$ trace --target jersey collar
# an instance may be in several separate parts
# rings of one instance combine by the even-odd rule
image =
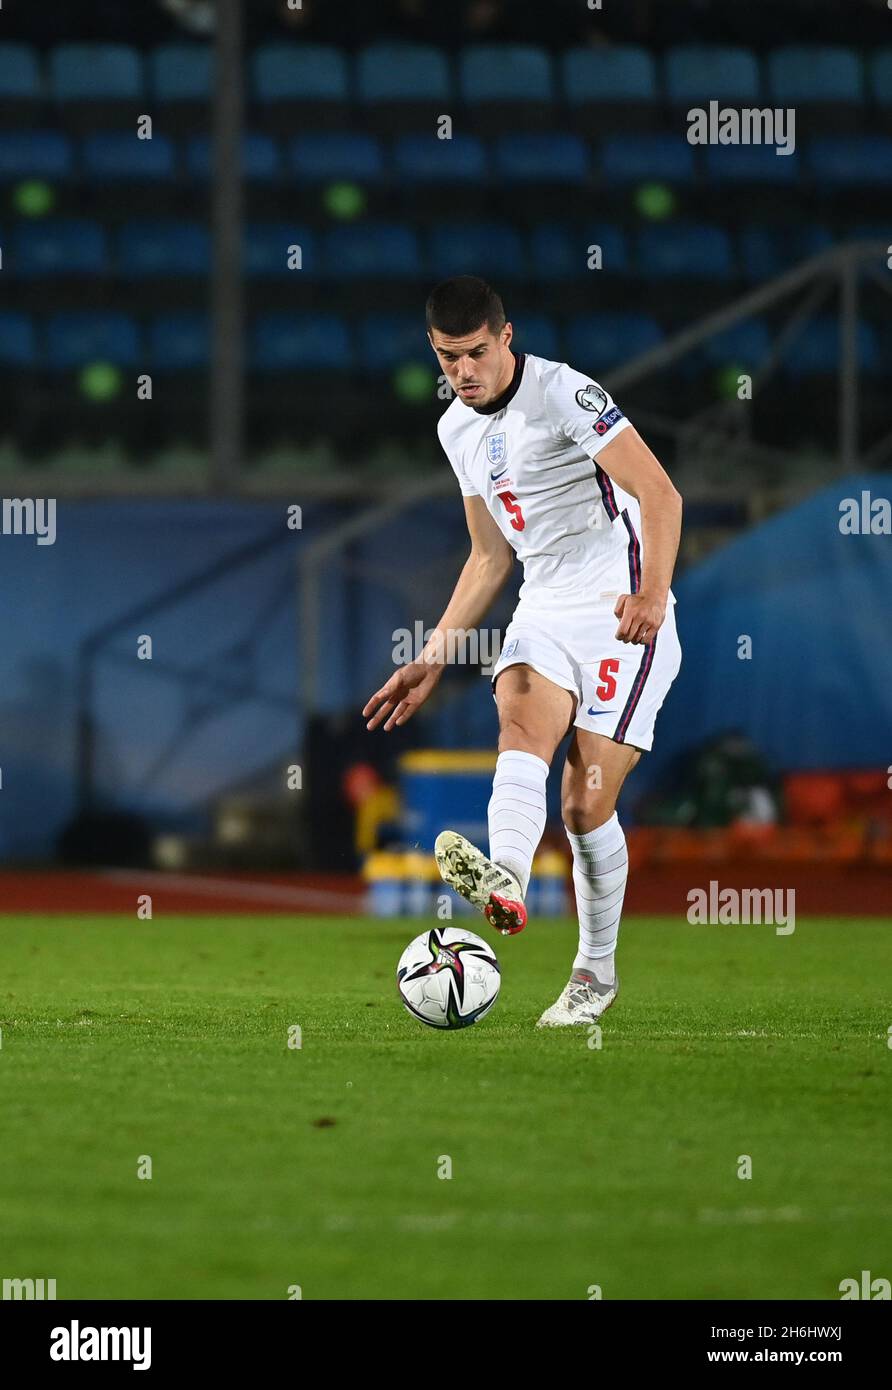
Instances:
[[[512,348],[512,354],[515,359],[515,367],[512,379],[506,390],[491,402],[481,407],[471,406],[476,413],[487,415],[493,414],[505,408],[510,402],[520,387],[523,375],[525,359],[525,353],[515,353]]]

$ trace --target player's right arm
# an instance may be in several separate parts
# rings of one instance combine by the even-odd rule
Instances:
[[[370,731],[384,722],[385,731],[405,723],[424,702],[437,684],[448,661],[451,634],[477,628],[507,580],[513,567],[514,553],[479,495],[464,496],[465,513],[471,544],[470,552],[445,610],[418,659],[399,669],[370,699],[362,711]]]

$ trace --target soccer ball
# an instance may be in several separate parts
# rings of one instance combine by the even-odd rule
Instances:
[[[401,955],[397,970],[397,984],[404,1006],[416,1018],[433,1028],[456,1029],[471,1025],[488,1013],[496,1001],[500,986],[500,967],[492,948],[480,937],[462,927],[433,928],[415,938]]]

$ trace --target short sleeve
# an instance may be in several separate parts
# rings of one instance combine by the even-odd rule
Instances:
[[[550,419],[557,432],[575,443],[593,458],[631,424],[604,387],[565,364],[561,364],[546,387],[545,395],[546,409]]]
[[[457,478],[462,496],[476,496],[480,495],[478,491],[469,478],[460,460],[455,457],[444,441],[442,432],[438,431],[440,442],[452,468]]]

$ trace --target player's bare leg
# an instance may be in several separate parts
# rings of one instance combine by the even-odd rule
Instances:
[[[558,746],[568,730],[575,714],[576,698],[568,691],[526,664],[518,663],[504,669],[495,680],[495,692],[499,723],[498,752],[521,751],[536,755],[550,765]]]
[[[534,855],[545,827],[545,786],[551,760],[575,713],[575,697],[530,667],[520,664],[505,668],[496,678],[495,691],[500,727],[497,765],[489,807],[489,857],[455,831],[445,831],[436,839],[435,854],[443,880],[478,908],[494,928],[507,936],[521,930],[526,923],[525,896]]]
[[[556,1003],[541,1016],[538,1026],[562,1026],[593,1023],[614,1003],[620,987],[615,965],[615,950],[628,867],[624,834],[615,813],[616,801],[626,776],[641,757],[638,749],[578,728],[568,751],[562,779],[562,816],[574,856],[573,874],[579,920],[579,947],[570,979]]]

